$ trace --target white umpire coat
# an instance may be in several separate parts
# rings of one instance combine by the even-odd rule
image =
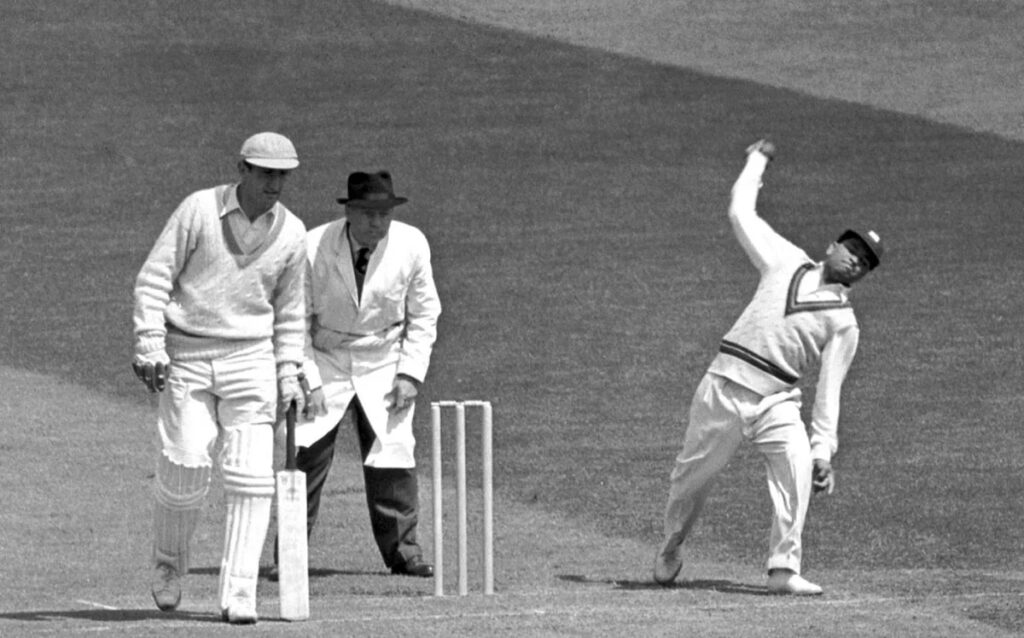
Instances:
[[[422,381],[425,377],[436,335],[441,306],[433,278],[428,241],[421,231],[407,224],[392,220],[387,236],[379,242],[371,255],[364,279],[361,301],[358,293],[345,218],[309,230],[307,237],[306,315],[307,319],[306,357],[303,366],[311,388],[323,386],[328,413],[311,421],[300,421],[296,430],[296,445],[308,447],[329,432],[340,421],[353,397],[357,395],[377,438],[365,461],[366,466],[385,468],[414,468],[413,407],[394,415],[388,411],[384,396],[392,390],[397,373]]]

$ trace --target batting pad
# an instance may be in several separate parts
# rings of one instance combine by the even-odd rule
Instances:
[[[227,510],[224,549],[220,573],[219,596],[221,609],[236,614],[255,614],[257,579],[260,559],[269,524],[275,483],[272,467],[273,445],[273,428],[269,425],[255,425],[229,429],[222,454],[222,470]]]
[[[188,572],[190,542],[198,521],[201,509],[209,490],[212,468],[208,466],[188,467],[174,463],[162,453],[157,462],[154,490],[155,501],[154,512],[154,544],[153,557],[155,563],[164,563],[174,566],[182,576]]]

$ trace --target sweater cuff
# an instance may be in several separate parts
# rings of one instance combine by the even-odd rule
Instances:
[[[831,462],[832,453],[827,444],[820,443],[811,445],[811,460],[822,460]]]
[[[136,354],[145,355],[165,350],[165,339],[163,334],[148,334],[144,335],[139,335],[136,340],[136,344],[135,348]]]

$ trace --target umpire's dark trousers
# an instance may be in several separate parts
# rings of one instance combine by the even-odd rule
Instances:
[[[385,565],[390,568],[399,567],[412,558],[422,556],[422,551],[417,542],[416,531],[418,520],[418,483],[414,468],[376,468],[363,465],[363,471],[366,496],[372,530]],[[342,421],[323,437],[310,446],[298,448],[296,455],[297,468],[306,473],[307,493],[307,530],[311,533],[319,512],[322,491],[332,464],[337,437]],[[376,437],[356,395],[348,408],[355,421],[363,462],[371,449]]]

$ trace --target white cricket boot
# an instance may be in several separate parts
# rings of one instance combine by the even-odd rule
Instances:
[[[254,601],[240,601],[232,603],[230,607],[222,610],[222,619],[231,624],[256,624],[258,620],[258,615],[256,611]]]
[[[821,587],[805,579],[793,571],[788,569],[773,569],[769,571],[769,576],[767,588],[770,594],[804,596],[813,596],[820,595],[824,592]]]

